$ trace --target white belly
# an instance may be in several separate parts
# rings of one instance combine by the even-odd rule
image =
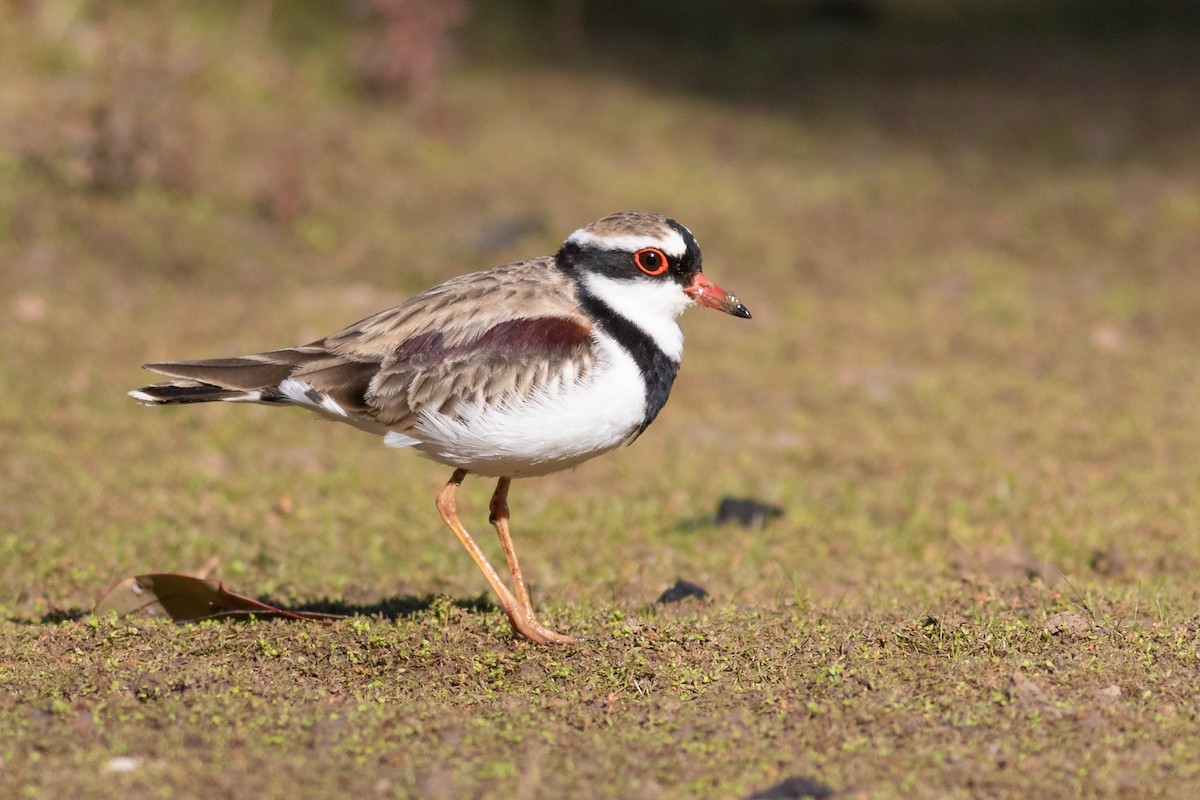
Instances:
[[[440,463],[490,477],[521,477],[542,475],[566,469],[611,450],[627,440],[640,427],[645,415],[645,386],[634,359],[605,336],[598,340],[602,353],[590,374],[583,382],[567,379],[532,396],[514,396],[497,405],[459,405],[454,417],[424,412],[415,428],[404,433],[390,432],[384,441],[391,446],[411,446],[426,457]]]

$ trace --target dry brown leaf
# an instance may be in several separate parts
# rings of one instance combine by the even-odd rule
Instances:
[[[177,622],[183,622],[230,616],[280,616],[292,619],[314,621],[327,624],[338,615],[290,612],[229,591],[218,580],[208,580],[189,575],[174,573],[155,573],[126,578],[104,592],[92,612],[96,614],[116,613],[119,617],[137,614],[168,617]]]

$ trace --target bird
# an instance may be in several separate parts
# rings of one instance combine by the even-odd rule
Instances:
[[[437,511],[483,573],[516,635],[540,644],[576,642],[577,638],[553,631],[538,620],[511,536],[508,497],[511,481],[566,470],[637,439],[657,417],[668,398],[681,361],[684,337],[677,318],[694,304],[750,320],[747,306],[704,276],[699,245],[689,229],[661,213],[621,211],[580,228],[568,236],[557,253],[455,277],[321,339],[299,346],[235,357],[146,363],[144,368],[171,378],[127,393],[145,406],[221,402],[295,406],[379,436],[392,448],[409,448],[454,472],[436,497]],[[511,590],[460,521],[456,493],[468,474],[497,480],[488,508],[513,582]]]

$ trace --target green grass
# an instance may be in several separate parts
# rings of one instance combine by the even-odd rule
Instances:
[[[13,797],[743,797],[797,774],[827,783],[843,797],[1195,796],[1200,762],[1200,496],[1200,272],[1200,83],[1191,52],[1142,33],[1114,43],[1026,47],[996,32],[962,71],[945,68],[967,47],[874,49],[860,71],[852,54],[739,100],[735,74],[705,93],[702,72],[666,86],[630,71],[478,57],[445,72],[431,107],[362,98],[348,89],[344,24],[277,12],[292,41],[237,39],[240,5],[171,14],[124,6],[108,20],[52,2],[40,13],[0,11],[0,502],[0,774]],[[266,408],[142,409],[125,397],[147,359],[230,355],[308,341],[451,275],[553,250],[574,227],[625,207],[663,210],[697,233],[710,277],[747,302],[751,323],[695,310],[685,317],[688,356],[667,409],[637,444],[574,471],[513,486],[513,531],[545,621],[588,642],[550,650],[512,641],[502,615],[478,601],[487,585],[432,508],[449,471],[345,428]],[[328,627],[277,621],[185,625],[86,614],[105,587],[130,574],[197,569],[214,557],[229,588],[296,607],[328,601],[366,614]],[[101,104],[141,134],[128,187],[95,187],[93,109]],[[787,510],[760,532],[709,524],[723,495],[751,495]],[[469,477],[461,498],[468,526],[496,553],[485,521],[490,485]],[[679,577],[705,585],[712,599],[662,608],[653,601]],[[524,232],[497,247],[478,244],[514,220]],[[886,43],[905,26],[886,17],[869,41]]]

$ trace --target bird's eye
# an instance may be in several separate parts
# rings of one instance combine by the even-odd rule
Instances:
[[[633,254],[634,263],[644,273],[651,276],[660,276],[668,269],[669,263],[667,258],[662,251],[654,248],[645,248]]]

